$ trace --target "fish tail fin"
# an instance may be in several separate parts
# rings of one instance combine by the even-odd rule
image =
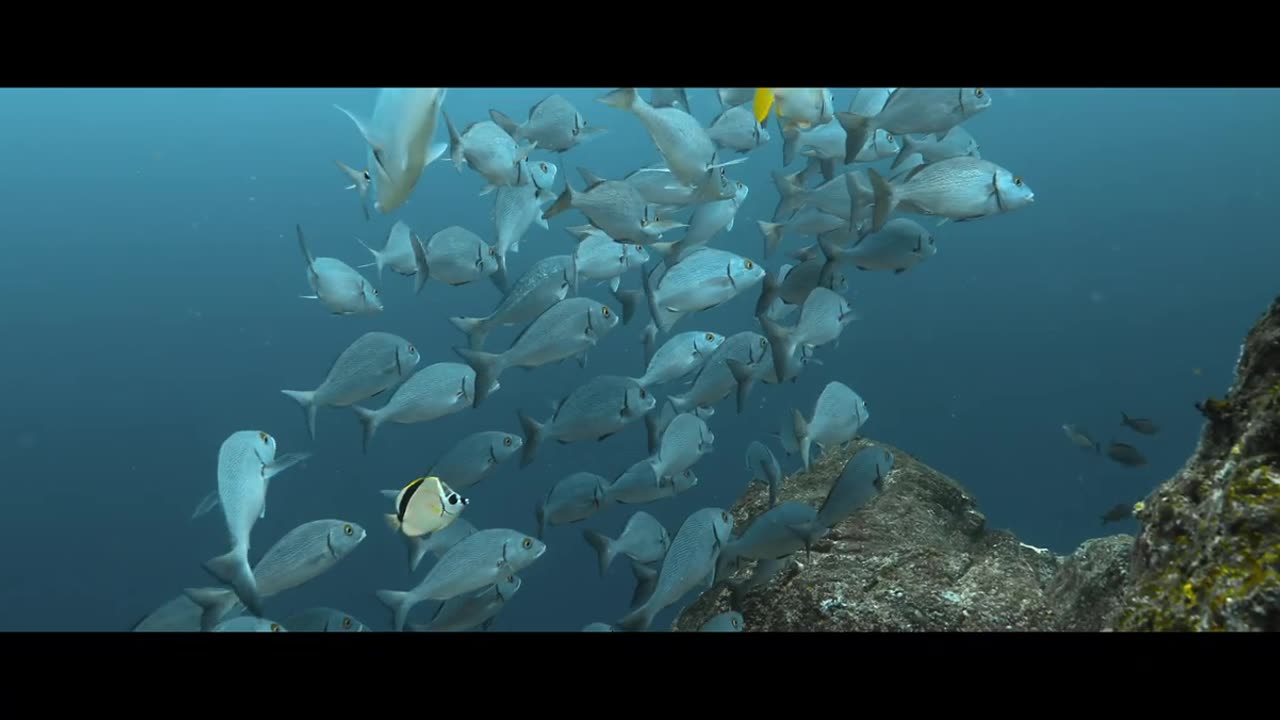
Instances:
[[[622,309],[622,317],[624,325],[629,323],[634,316],[638,306],[644,299],[644,295],[643,291],[635,289],[629,289],[627,290],[617,290],[613,292],[616,299],[620,302]]]
[[[659,572],[652,567],[637,562],[633,560],[631,564],[636,585],[631,601],[630,608],[635,609],[648,601],[656,587]]]
[[[600,574],[603,576],[617,554],[613,540],[602,533],[589,529],[583,529],[583,536],[586,541],[598,554]]]
[[[616,623],[617,627],[621,630],[633,632],[644,631],[649,628],[656,613],[651,608],[650,598],[637,605]]]
[[[500,127],[509,135],[514,139],[518,141],[519,124],[506,115],[495,109],[490,109],[489,112],[492,121]]]
[[[785,225],[781,223],[775,223],[757,220],[758,225],[764,237],[764,256],[768,257],[776,250],[782,239],[784,229]]]
[[[658,270],[664,266],[664,263],[660,262],[656,264],[652,270],[642,275],[642,287],[647,304],[649,308],[651,320],[650,325],[654,327],[654,340],[656,343],[656,335],[658,330],[662,329],[663,321],[664,316],[662,314],[656,299],[655,290],[652,282],[653,276]]]
[[[846,165],[854,162],[861,151],[867,144],[868,139],[874,135],[876,128],[875,118],[847,112],[838,112],[834,115],[846,134],[845,161]]]
[[[520,465],[524,467],[532,462],[542,438],[545,426],[522,411],[518,411],[518,418],[523,430],[524,440]]]
[[[766,315],[760,315],[758,319],[770,344],[770,348],[773,357],[775,372],[780,382],[786,378],[790,368],[791,360],[796,348],[793,329],[784,326]]]
[[[901,144],[900,150],[890,167],[891,170],[895,170],[912,155],[919,151],[916,149],[917,141],[905,134],[900,136]]]
[[[801,172],[790,174],[786,174],[779,168],[772,173],[779,196],[779,200],[772,219],[776,222],[793,215],[800,208],[805,196],[806,188],[802,185]]]
[[[379,281],[381,281],[385,264],[385,259],[383,253],[370,246],[360,238],[356,237],[357,242],[372,254],[374,259],[374,263]]]
[[[497,268],[489,276],[491,283],[505,296],[509,290],[509,283],[507,271],[506,257],[506,253],[499,253],[496,258],[497,264]]]
[[[409,592],[386,590],[379,590],[374,594],[380,602],[392,612],[392,625],[397,632],[403,631],[405,626],[409,610],[413,607]]]
[[[252,614],[261,617],[263,613],[262,599],[257,588],[256,581],[248,562],[246,547],[234,547],[227,553],[209,560],[204,564],[205,569],[220,581],[232,586],[238,598]]]
[[[352,404],[351,408],[355,413],[362,425],[362,446],[363,452],[367,454],[370,445],[380,424],[380,416],[378,411],[365,408]]]
[[[201,608],[201,632],[210,632],[220,620],[239,600],[235,592],[220,588],[209,588],[188,588],[184,590],[186,596]]]
[[[415,295],[419,294],[429,279],[430,273],[430,269],[427,259],[424,247],[419,236],[415,232],[410,240],[414,254],[416,270],[415,277]]]
[[[504,370],[503,361],[503,355],[464,348],[454,348],[455,352],[475,371],[473,407],[478,407],[487,397],[495,382]]]
[[[764,316],[778,296],[780,285],[775,271],[770,271],[766,270],[761,285],[761,292],[756,305],[755,311],[756,317]]]
[[[457,171],[460,173],[465,163],[464,146],[462,137],[455,126],[452,122],[447,112],[442,109],[441,112],[445,120],[448,136],[448,150],[452,161]]]
[[[606,94],[598,99],[598,101],[615,108],[631,111],[635,107],[644,102],[639,96],[637,88],[620,88]]]
[[[459,330],[467,335],[470,349],[478,351],[482,348],[489,331],[487,323],[489,318],[458,317],[450,317],[450,322]]]
[[[804,467],[807,472],[811,468],[810,451],[812,442],[808,434],[808,423],[803,416],[799,409],[793,409],[793,415],[794,433],[799,446]]]
[[[896,206],[896,201],[892,186],[874,169],[868,169],[868,174],[874,193],[874,208],[872,232],[879,232],[883,227],[889,215]]]
[[[781,132],[783,140],[782,147],[784,168],[790,166],[794,161],[797,153],[800,137],[798,130],[791,128],[782,128]]]
[[[282,390],[282,393],[294,400],[298,403],[304,414],[310,438],[314,441],[316,437],[317,406],[314,402],[314,391],[304,391]]]
[[[728,359],[727,364],[737,385],[736,397],[737,403],[737,413],[742,413],[755,381],[752,371],[743,363],[735,359]]]
[[[572,208],[573,207],[576,195],[571,185],[566,178],[565,190],[558,196],[556,200],[540,217],[544,220],[548,220]]]

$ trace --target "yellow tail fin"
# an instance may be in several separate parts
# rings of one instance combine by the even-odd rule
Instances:
[[[774,93],[772,88],[756,88],[753,104],[753,112],[757,123],[763,122],[767,117],[774,103]]]

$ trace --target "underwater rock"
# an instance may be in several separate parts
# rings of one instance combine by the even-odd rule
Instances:
[[[1090,541],[1066,558],[1022,543],[1009,532],[989,528],[972,495],[953,480],[897,448],[860,437],[846,448],[823,455],[808,472],[800,471],[783,482],[780,501],[801,501],[819,507],[848,457],[867,444],[880,444],[895,455],[893,468],[884,479],[883,492],[838,525],[807,552],[801,551],[769,581],[735,595],[728,583],[720,583],[683,609],[671,629],[691,632],[718,613],[732,609],[744,614],[746,631],[990,631],[1101,630],[1116,607],[1128,564],[1132,537],[1122,535]],[[736,528],[743,528],[768,507],[768,489],[755,484],[733,508]],[[756,563],[744,561],[734,580],[748,579]]]
[[[1280,301],[1278,297],[1248,333],[1237,362],[1235,380],[1224,399],[1210,398],[1195,404],[1207,420],[1194,455],[1175,476],[1146,498],[1134,515],[1143,526],[1135,544],[1129,581],[1115,631],[1280,631]]]

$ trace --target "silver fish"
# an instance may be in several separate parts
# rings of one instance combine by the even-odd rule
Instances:
[[[471,397],[478,390],[476,372],[466,364],[454,362],[438,362],[420,369],[399,387],[385,405],[373,411],[358,405],[350,406],[361,422],[363,429],[363,449],[367,451],[378,429],[386,423],[407,424],[426,422],[464,410],[471,405]],[[500,388],[495,377],[489,377],[480,382],[487,382],[486,395]]]
[[[420,354],[414,345],[401,336],[379,331],[371,331],[360,336],[342,351],[319,386],[313,390],[281,390],[283,394],[297,402],[303,410],[311,439],[315,440],[317,409],[322,406],[345,407],[377,395],[407,379],[420,362]]]
[[[367,222],[370,218],[365,202],[371,185],[371,176],[368,170],[357,170],[340,161],[334,160],[335,164],[339,169],[352,183],[344,188],[350,190],[356,190],[359,197],[362,214]]]
[[[532,368],[576,356],[581,356],[618,325],[618,317],[609,307],[589,298],[575,297],[559,301],[543,312],[518,335],[507,350],[497,354],[464,348],[453,348],[475,371],[477,388],[472,406],[477,407],[489,394],[488,388],[496,384],[504,371],[512,367]],[[524,453],[531,454],[530,445],[526,442]]]
[[[554,484],[548,493],[534,509],[538,528],[537,535],[540,539],[544,536],[546,524],[559,525],[579,522],[590,517],[600,510],[605,500],[605,492],[608,482],[604,477],[591,473],[577,472],[562,478]]]
[[[619,626],[628,630],[646,630],[658,613],[713,576],[720,551],[730,538],[734,523],[733,516],[721,508],[711,507],[695,511],[684,522],[673,539],[663,562],[657,585],[649,598],[618,621]]]
[[[838,122],[827,122],[806,128],[795,127],[782,131],[783,168],[790,166],[800,154],[822,161],[826,160],[843,163],[845,156],[847,135]],[[784,122],[779,116],[778,123],[781,128]]]
[[[681,319],[689,314],[723,305],[762,282],[766,270],[751,259],[729,251],[704,246],[693,249],[673,265],[657,264],[645,280],[645,294],[653,320],[660,330],[667,332]]]
[[[854,113],[836,113],[836,118],[847,132],[846,157],[855,156],[877,129],[884,129],[899,136],[914,133],[943,133],[988,109],[992,103],[991,95],[982,88],[897,88],[889,97],[884,106],[876,115],[868,117]]]
[[[787,128],[806,128],[830,122],[833,118],[834,107],[833,94],[829,88],[773,88],[775,100],[774,112]]]
[[[776,505],[783,480],[783,476],[779,463],[770,449],[759,441],[752,441],[746,450],[746,461],[747,467],[752,473],[752,482],[760,482],[768,486],[770,507]]]
[[[550,189],[558,172],[557,165],[544,161],[533,163],[525,163],[520,167],[529,169],[527,183],[523,175],[517,184],[499,188],[496,195],[493,216],[497,240],[495,246],[498,268],[493,277],[495,285],[505,293],[507,281],[507,257],[509,253],[519,251],[520,244],[531,226],[537,224],[544,230],[549,229],[549,224],[542,217],[542,206],[556,197]]]
[[[568,229],[571,234],[583,233],[574,253],[574,257],[580,278],[599,282],[604,281],[611,281],[610,286],[615,292],[619,287],[618,278],[627,271],[642,267],[649,259],[649,254],[643,245],[632,243],[620,243],[615,241],[601,230],[588,225]]]
[[[449,599],[440,605],[430,623],[426,624],[408,623],[409,630],[415,632],[453,632],[466,631],[479,627],[483,630],[488,630],[496,617],[521,587],[523,581],[518,575],[509,574],[498,582],[474,592]]]
[[[716,572],[716,580],[729,576],[741,559],[767,560],[784,558],[806,547],[810,530],[818,514],[814,508],[804,503],[791,501],[776,505],[754,519],[742,534],[728,543],[719,555]]]
[[[664,525],[650,514],[643,511],[636,511],[628,520],[618,538],[612,539],[600,532],[589,529],[583,529],[584,540],[598,553],[600,574],[603,575],[616,556],[621,554],[640,564],[656,563],[664,558],[670,545],[670,536]]]
[[[734,183],[723,170],[709,171],[710,176],[706,179],[717,184],[711,190],[674,184],[670,172],[665,163],[661,161],[635,171],[624,177],[624,181],[633,186],[647,202],[655,205],[669,214],[677,210],[705,202],[727,199],[735,195]]]
[[[745,161],[745,157],[721,163],[717,161],[717,147],[697,119],[683,110],[670,107],[656,107],[644,101],[633,88],[621,88],[599,98],[600,102],[632,113],[637,116],[662,156],[675,184],[696,189],[695,198],[703,202],[729,197],[721,194],[715,171]]]
[[[204,609],[183,592],[149,613],[133,625],[131,632],[198,632],[202,630],[201,620]],[[236,601],[226,608],[233,618],[244,608]],[[224,616],[217,618],[218,621],[231,618]],[[232,609],[237,612],[231,614]]]
[[[307,280],[315,295],[301,297],[305,299],[317,299],[335,315],[359,315],[380,313],[383,309],[378,290],[371,285],[359,272],[342,261],[335,258],[325,257],[316,258],[311,254],[299,224],[296,229],[299,246],[305,259]]]
[[[662,478],[674,476],[693,466],[702,456],[712,452],[715,437],[704,420],[695,413],[685,412],[676,416],[663,432],[658,451],[650,460],[656,477]]]
[[[358,547],[367,535],[365,529],[356,523],[335,519],[326,519],[305,523],[288,532],[269,549],[253,568],[253,577],[259,597],[264,600],[301,585],[327,572]],[[238,597],[234,592],[220,588],[189,588],[184,591],[187,597],[202,608],[201,626],[204,631],[210,629],[238,603]]]
[[[500,431],[478,431],[460,440],[431,467],[427,474],[439,477],[456,490],[469,487],[479,482],[494,471],[498,466],[521,449],[523,441],[518,435]]]
[[[206,561],[203,567],[220,581],[231,585],[242,603],[255,615],[262,616],[262,601],[248,558],[251,531],[258,520],[265,517],[268,487],[272,478],[310,456],[309,451],[277,457],[277,441],[273,436],[261,430],[242,430],[231,433],[224,441],[219,450],[217,476],[219,503],[222,507],[232,547],[228,553]]]
[[[451,286],[461,286],[492,275],[499,269],[497,251],[471,230],[456,225],[445,228],[433,234],[423,249],[429,276]]]
[[[847,219],[856,215],[858,219],[869,215],[869,207],[874,203],[874,194],[864,172],[853,172],[837,176],[813,188],[804,187],[800,172],[786,176],[781,170],[774,170],[774,178],[780,199],[774,214],[774,222],[794,216],[798,210],[810,209],[839,218]],[[823,225],[829,225],[832,221],[828,221]]]
[[[723,108],[728,108],[753,102],[756,92],[756,88],[716,88],[716,94]]]
[[[635,379],[638,384],[646,388],[662,385],[685,376],[703,366],[725,339],[722,334],[705,331],[688,331],[673,335],[660,347],[655,351],[651,352],[646,351],[647,365],[643,375]]]
[[[650,103],[655,108],[669,107],[678,109],[687,113],[691,112],[686,88],[651,88]]]
[[[737,189],[733,198],[705,203],[698,206],[690,219],[686,233],[682,238],[671,245],[668,252],[666,261],[669,265],[678,263],[693,250],[707,244],[719,231],[732,232],[737,214],[749,194],[749,187],[738,181],[735,185]]]
[[[602,230],[616,241],[649,244],[670,230],[686,226],[684,224],[660,218],[655,207],[648,203],[637,189],[626,181],[602,179],[582,167],[578,170],[587,180],[587,187],[582,191],[575,191],[567,181],[564,191],[542,215],[544,222],[570,209],[579,210],[594,225]]]
[[[869,412],[863,399],[853,390],[839,381],[832,381],[826,385],[816,402],[812,417],[807,422],[798,409],[794,410],[795,435],[799,443],[801,456],[806,470],[811,469],[810,448],[815,442],[821,447],[847,443],[852,440],[869,418]]]
[[[555,412],[550,419],[540,423],[522,411],[517,412],[525,435],[520,467],[526,466],[532,462],[539,446],[546,439],[551,438],[563,443],[606,439],[642,417],[654,408],[657,400],[633,379],[614,375],[599,375],[579,385],[557,404]]]
[[[604,128],[589,125],[577,108],[560,94],[553,94],[533,105],[530,109],[527,122],[518,123],[494,109],[489,110],[491,119],[518,141],[532,141],[542,150],[562,153],[606,132]]]
[[[890,96],[897,88],[860,88],[850,103],[848,112],[869,117],[878,114],[884,107]]]
[[[373,255],[374,262],[361,268],[372,266],[376,267],[379,280],[381,280],[385,266],[397,273],[408,277],[417,274],[418,268],[415,258],[411,229],[403,220],[398,220],[390,229],[382,250],[378,250],[368,245],[361,238],[356,238],[359,243]]]
[[[1071,442],[1081,448],[1095,451],[1096,454],[1101,454],[1101,447],[1099,442],[1093,439],[1085,428],[1072,424],[1063,424],[1061,427]]]
[[[733,392],[737,384],[728,364],[728,360],[735,360],[747,366],[753,365],[769,354],[769,342],[763,335],[750,331],[744,331],[730,336],[715,350],[696,376],[691,388],[682,395],[668,397],[669,401],[678,413],[699,407],[710,408]]]
[[[937,253],[935,237],[919,224],[907,218],[893,218],[879,232],[868,235],[853,246],[848,248],[825,244],[830,242],[822,237],[818,238],[825,254],[841,262],[849,262],[861,270],[885,270],[900,274],[916,266]]]
[[[385,214],[393,212],[404,204],[416,186],[425,167],[441,157],[447,148],[445,143],[431,144],[447,92],[446,88],[384,88],[379,91],[371,117],[366,120],[339,106],[334,106],[353,121],[367,145],[367,167],[371,168],[370,181],[375,199],[374,206],[379,213]]]
[[[657,479],[650,461],[646,458],[634,464],[611,483],[607,489],[606,496],[608,501],[623,504],[645,504],[684,493],[698,484],[698,479],[691,469],[673,477]]]
[[[317,607],[303,610],[285,619],[284,624],[292,632],[366,632],[370,629],[363,623],[351,615],[340,610],[326,607]]]
[[[259,617],[242,616],[224,621],[212,628],[212,632],[287,632],[286,628],[274,621]]]
[[[409,591],[378,590],[375,597],[393,612],[393,626],[396,631],[403,631],[409,611],[420,602],[431,599],[445,601],[496,583],[502,578],[516,573],[530,566],[546,552],[546,545],[539,540],[512,529],[496,528],[478,531],[460,540],[444,553],[419,585]]]
[[[449,152],[455,168],[460,173],[464,164],[482,176],[488,184],[482,194],[504,186],[519,185],[522,172],[521,166],[536,145],[532,144],[521,147],[511,136],[496,123],[491,121],[481,121],[470,124],[460,134],[447,113],[442,111],[449,137]]]
[[[462,539],[476,532],[477,528],[463,517],[456,517],[449,525],[442,529],[423,537],[411,537],[402,533],[397,533],[405,542],[408,552],[408,570],[413,574],[423,558],[430,552],[437,558]],[[397,489],[381,490],[383,496],[394,503],[401,491]]]
[[[904,211],[937,216],[959,222],[1011,212],[1032,205],[1035,199],[1034,193],[1021,177],[987,160],[966,156],[961,156],[919,166],[900,180],[890,184],[873,169],[868,171],[875,197],[875,206],[872,231],[877,232],[883,228],[890,213],[900,208]]]
[[[718,148],[732,150],[743,153],[753,150],[771,141],[769,131],[756,122],[752,110],[740,104],[727,109],[715,118],[707,130],[708,135]]]
[[[742,632],[745,626],[745,622],[741,613],[736,611],[726,611],[713,617],[699,627],[699,632]]]
[[[764,251],[765,257],[772,255],[786,234],[815,235],[849,225],[848,219],[823,212],[815,208],[810,208],[783,222],[775,223],[757,220],[758,225],[764,238]]]
[[[934,162],[960,156],[980,157],[978,145],[975,139],[961,126],[955,126],[945,133],[935,136],[926,135],[919,138],[903,135],[901,148],[890,168],[896,170],[913,155],[917,155],[925,162]]]
[[[815,527],[825,532],[865,506],[884,489],[884,483],[894,465],[894,455],[884,447],[868,446],[861,449],[848,460],[817,513]]]
[[[798,348],[803,347],[812,348],[836,342],[845,327],[854,319],[854,314],[846,299],[834,291],[823,287],[816,287],[811,291],[801,307],[800,316],[795,327],[786,327],[764,316],[758,319],[770,344],[773,357],[774,368],[783,373],[789,372],[791,360]]]
[[[576,290],[576,272],[572,255],[556,255],[541,259],[522,275],[488,316],[480,317],[451,317],[450,322],[468,337],[469,347],[474,350],[481,349],[489,332],[498,327],[524,324],[533,320],[558,302],[568,297],[571,289]]]

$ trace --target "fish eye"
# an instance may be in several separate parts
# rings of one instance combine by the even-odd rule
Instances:
[[[985,95],[985,89],[980,87],[975,89],[975,94],[979,99]]]
[[[709,342],[713,341],[714,340],[714,336],[711,332],[707,332],[704,337]]]
[[[272,623],[270,626],[270,631],[273,632],[279,632],[281,628],[280,629],[280,625],[276,623]]]
[[[736,629],[737,629],[739,625],[739,621],[735,618],[731,618],[731,626]]]
[[[503,441],[504,445],[504,446],[509,447],[512,445],[512,439],[510,436],[506,436]]]
[[[643,248],[640,244],[636,244],[635,247],[639,252],[643,252]]]
[[[738,189],[742,189],[744,186],[742,182],[736,182],[736,185]]]
[[[722,512],[721,514],[721,518],[723,522],[727,523],[731,520],[727,512]]]
[[[510,583],[514,583],[514,576],[512,575],[508,575],[507,578],[507,582]]]
[[[748,259],[744,261],[745,269],[750,270],[754,267],[754,263],[749,259]]]
[[[760,344],[762,348],[767,346],[767,339],[765,338],[761,338]]]
[[[377,296],[380,294],[378,289],[374,288],[372,291],[373,295]]]
[[[640,388],[639,393],[639,397],[643,399],[647,397],[647,392],[644,388]]]
[[[605,318],[609,318],[611,316],[611,312],[608,306],[602,306],[602,313]]]
[[[1015,185],[1020,187],[1023,185],[1023,181],[1021,177],[1019,176],[1014,176],[1013,180]]]
[[[455,493],[451,493],[448,497],[448,503],[451,505],[457,505],[459,500],[459,496]]]
[[[343,627],[346,629],[350,629],[352,625],[352,621],[350,617],[344,617],[342,623]]]
[[[525,537],[521,544],[524,549],[530,549],[533,544],[533,540],[529,537]]]
[[[261,441],[265,444],[269,444],[270,440],[270,436],[266,433],[260,430],[259,435]]]
[[[496,251],[494,248],[490,248],[489,251],[490,256],[495,257],[496,257]]]
[[[408,346],[408,350],[410,354],[416,354],[417,352],[415,347],[411,344]]]
[[[646,228],[649,223],[649,222],[647,218],[642,218],[640,222],[641,226]]]
[[[543,173],[548,172],[548,168],[547,163],[543,162],[541,163],[540,164],[540,168]]]
[[[364,170],[362,174],[364,179],[367,180],[371,180],[371,176],[368,170]]]
[[[353,535],[354,530],[350,524],[344,524],[343,530],[345,535],[349,536]]]

